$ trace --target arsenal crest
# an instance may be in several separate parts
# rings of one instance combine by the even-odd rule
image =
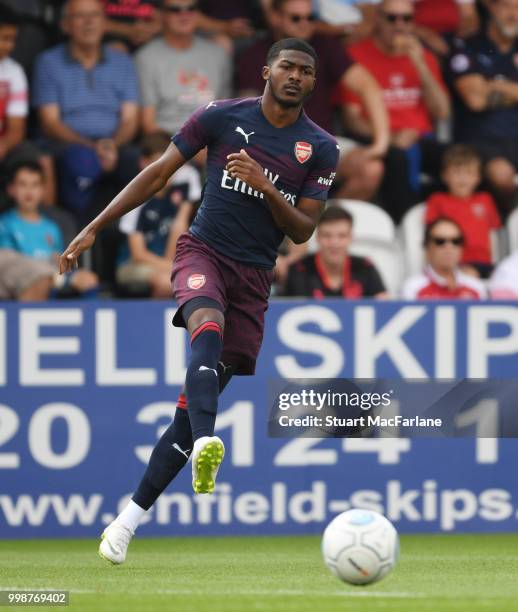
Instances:
[[[206,280],[205,275],[201,274],[192,274],[188,279],[187,284],[190,289],[194,289],[195,290],[199,289],[205,284]]]
[[[309,160],[312,154],[312,144],[305,142],[299,141],[295,143],[294,151],[296,159],[302,164]]]

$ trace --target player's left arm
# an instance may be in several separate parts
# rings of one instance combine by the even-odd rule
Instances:
[[[227,170],[232,178],[238,178],[254,189],[263,193],[268,204],[275,222],[279,229],[285,233],[294,243],[299,244],[305,242],[311,237],[323,209],[324,201],[307,197],[300,197],[296,207],[289,203],[265,174],[259,163],[250,157],[245,150],[241,149],[239,153],[233,153],[228,156]]]

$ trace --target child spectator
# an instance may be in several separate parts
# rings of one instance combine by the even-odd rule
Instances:
[[[143,285],[150,287],[152,298],[171,298],[171,263],[174,256],[178,235],[173,230],[175,216],[180,210],[183,218],[186,209],[192,212],[193,203],[201,197],[201,184],[198,171],[192,166],[186,165],[175,173],[169,185],[140,207],[131,211],[120,220],[119,228],[127,237],[127,242],[123,246],[119,255],[119,266],[117,270],[117,283],[128,292],[129,287],[139,288]],[[141,146],[142,155],[140,163],[142,169],[157,160],[169,145],[170,139],[164,134],[159,132],[144,137]]]
[[[37,163],[31,162],[21,162],[14,170],[9,187],[9,193],[15,203],[16,208],[0,215],[0,248],[9,249],[38,261],[51,264],[57,273],[57,267],[58,257],[64,248],[61,230],[57,224],[40,213],[39,209],[43,194],[43,171]],[[97,294],[98,282],[96,275],[88,270],[79,269],[65,276],[55,275],[54,289],[61,289],[63,294],[70,295],[81,295],[85,297],[93,297]]]
[[[442,168],[442,179],[448,189],[448,194],[443,192],[432,194],[427,202],[425,222],[429,223],[440,217],[446,217],[452,219],[461,227],[465,240],[463,256],[461,262],[466,270],[486,279],[492,271],[490,232],[501,227],[501,222],[493,197],[488,193],[475,191],[481,180],[481,158],[473,148],[463,145],[454,145],[447,150],[443,157]]]
[[[464,238],[461,228],[456,222],[446,218],[439,218],[426,226],[424,244],[427,264],[423,272],[408,279],[404,284],[402,291],[402,297],[407,300],[428,299],[464,299],[477,300],[486,298],[486,289],[480,280],[463,273],[459,268],[464,242]]]
[[[353,219],[349,212],[338,206],[330,206],[325,210],[320,219],[317,228],[318,251],[292,264],[289,269],[284,294],[290,297],[313,297],[319,299],[326,297],[340,297],[351,299],[366,297],[386,298],[386,290],[378,272],[371,262],[365,258],[349,255],[348,251],[352,238]]]

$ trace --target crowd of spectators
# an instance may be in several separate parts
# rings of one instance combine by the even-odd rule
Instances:
[[[65,243],[144,167],[165,151],[170,139],[196,108],[217,98],[260,95],[265,84],[260,73],[269,47],[277,39],[294,36],[311,42],[319,57],[318,85],[304,109],[315,122],[335,135],[342,149],[332,197],[369,201],[385,209],[397,225],[414,205],[426,201],[424,250],[427,264],[422,274],[405,282],[401,295],[407,298],[485,298],[488,294],[503,297],[518,295],[518,260],[515,252],[494,268],[490,239],[518,204],[518,0],[155,0],[0,0],[0,299],[43,300],[52,297],[89,297],[105,292],[121,296],[169,297],[170,268],[178,236],[187,230],[199,204],[206,160],[203,152],[174,176],[165,190],[103,232],[90,257],[84,258],[83,268],[63,278],[56,274],[56,258]],[[276,293],[287,296],[341,296],[347,299],[391,297],[372,262],[348,253],[354,230],[353,218],[342,207],[328,206],[316,230],[317,252],[288,243],[278,261]]]

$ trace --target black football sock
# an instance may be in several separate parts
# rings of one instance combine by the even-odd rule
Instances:
[[[219,394],[221,394],[230,381],[233,375],[235,370],[234,366],[230,365],[226,365],[221,361],[219,361],[217,367],[218,376],[219,380]]]
[[[194,331],[191,338],[191,359],[187,369],[185,387],[193,439],[194,441],[203,436],[213,436],[216,417],[219,389],[218,362],[222,348],[222,330],[216,322],[206,322]]]
[[[141,481],[132,498],[135,503],[147,511],[187,462],[192,450],[192,436],[189,416],[186,409],[185,396],[181,394],[178,401],[178,406],[173,420],[156,445],[151,455],[148,466]]]
[[[145,473],[132,499],[136,504],[145,510],[149,509],[185,465],[192,451],[193,442],[190,421],[187,409],[186,396],[182,392],[178,399],[175,418],[156,445]],[[220,360],[217,365],[219,384],[218,392],[221,393],[231,379],[234,370],[233,366],[225,366]]]

